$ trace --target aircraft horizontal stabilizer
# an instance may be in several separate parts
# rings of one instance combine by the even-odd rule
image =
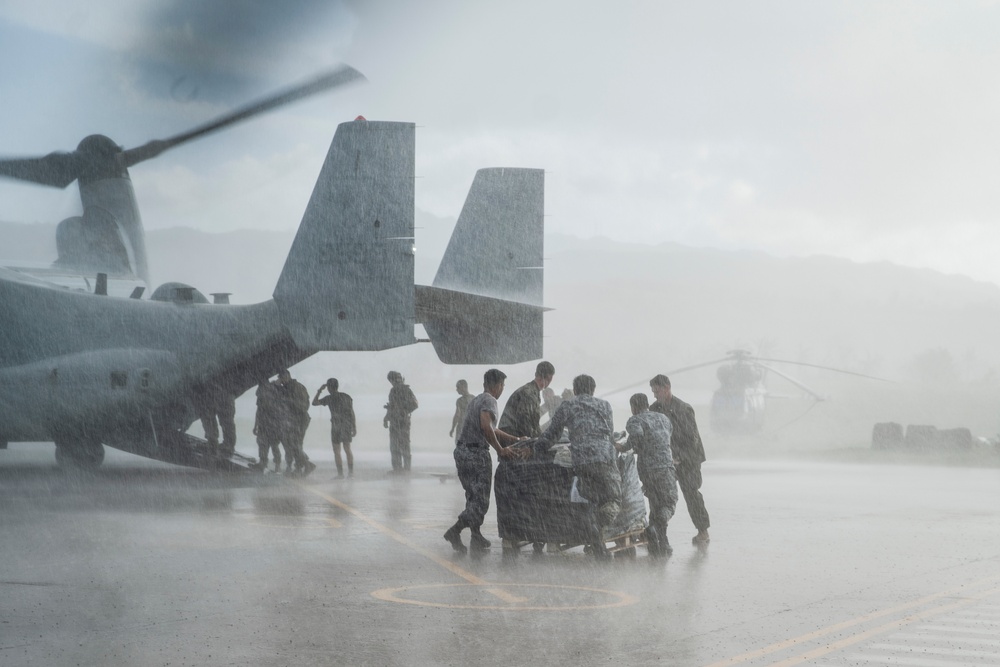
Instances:
[[[544,171],[539,169],[490,168],[478,170],[438,271],[431,287],[416,286],[416,319],[423,324],[441,361],[454,364],[485,363],[507,364],[532,360],[542,357],[543,315],[543,247]]]
[[[416,286],[416,321],[423,324],[441,361],[451,364],[468,364],[483,363],[512,364],[542,357],[542,312],[548,309],[539,306],[426,286]]]

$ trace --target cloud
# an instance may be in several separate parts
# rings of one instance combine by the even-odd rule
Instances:
[[[219,212],[245,196],[241,179],[262,179],[256,168],[279,175],[293,154],[304,162],[287,194],[275,187],[261,224],[290,225],[278,213],[297,209],[337,122],[357,116],[417,122],[417,205],[439,215],[457,216],[476,168],[488,166],[536,166],[547,169],[547,224],[550,230],[654,243],[666,241],[723,247],[750,247],[780,254],[831,252],[847,257],[897,258],[905,246],[912,264],[940,267],[973,264],[941,259],[950,244],[990,242],[1000,207],[1000,192],[991,181],[1000,168],[1000,93],[991,80],[1000,67],[998,3],[966,2],[657,3],[545,2],[468,3],[456,0],[323,2],[135,2],[128,5],[12,2],[0,7],[0,20],[32,27],[47,46],[35,56],[46,76],[20,74],[14,59],[31,44],[1,39],[0,92],[30,90],[32,114],[10,107],[0,119],[12,131],[11,143],[41,152],[75,145],[85,134],[101,130],[127,146],[180,131],[314,72],[321,65],[345,59],[368,76],[370,85],[305,103],[164,156],[136,177],[137,189],[166,211],[183,211],[185,198],[219,199]],[[54,34],[72,54],[69,76],[56,63]],[[201,182],[197,195],[182,182],[185,169]],[[206,225],[231,225],[221,214],[200,216]]]

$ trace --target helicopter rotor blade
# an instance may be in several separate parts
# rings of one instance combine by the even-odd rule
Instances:
[[[761,358],[755,358],[756,361],[761,362],[784,363],[809,367],[850,375],[883,382],[896,383],[896,381],[878,377],[831,367],[804,362],[777,359]]]
[[[125,166],[129,167],[157,156],[169,149],[273,109],[310,96],[360,80],[365,80],[364,75],[346,64],[316,77],[305,83],[284,90],[252,103],[205,124],[188,131],[163,140],[154,140],[142,145],[125,151]]]
[[[77,178],[80,167],[77,153],[54,152],[40,158],[14,158],[0,159],[0,176],[60,188],[65,188]]]
[[[126,168],[154,157],[171,148],[286,104],[365,78],[360,72],[345,64],[299,85],[284,90],[255,102],[191,130],[164,140],[153,140],[143,145],[124,151],[118,151],[112,158]],[[26,158],[0,158],[0,176],[55,187],[64,188],[77,179],[93,164],[94,156],[83,154],[79,150],[71,152],[54,152],[42,157]]]
[[[668,376],[700,368],[730,361],[732,358],[728,358],[719,359],[671,370],[666,373]],[[648,384],[649,379],[637,382],[600,394],[602,397],[615,394],[640,386],[644,384]]]
[[[794,378],[768,365],[758,362],[756,365],[776,374],[812,396],[815,400],[820,401],[826,400],[824,397]]]

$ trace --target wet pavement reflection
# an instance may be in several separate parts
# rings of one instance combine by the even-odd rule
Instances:
[[[416,469],[408,478],[361,467],[354,479],[337,480],[331,464],[304,481],[273,476],[215,475],[131,459],[114,461],[94,475],[70,475],[58,470],[42,452],[0,468],[0,664],[458,664],[494,664],[551,659],[574,664],[770,665],[775,664],[883,664],[914,636],[926,638],[925,654],[972,664],[1000,664],[1000,645],[977,643],[978,631],[1000,631],[1000,470],[785,462],[717,461],[706,463],[704,492],[713,520],[711,544],[697,547],[683,503],[669,526],[673,556],[654,561],[641,546],[635,556],[598,564],[579,547],[562,553],[527,546],[517,555],[501,550],[492,507],[484,531],[495,545],[486,553],[460,557],[441,537],[465,502],[460,485]]]

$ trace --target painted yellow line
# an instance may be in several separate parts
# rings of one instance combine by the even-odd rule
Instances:
[[[496,586],[460,567],[452,561],[448,560],[412,541],[396,531],[374,520],[358,510],[319,490],[297,482],[301,488],[323,499],[332,505],[348,512],[390,538],[426,557],[471,584],[482,586]],[[508,593],[498,588],[485,588],[491,594],[509,604],[516,604],[523,603],[525,599]]]
[[[904,604],[878,611],[851,619],[793,638],[772,644],[757,650],[745,653],[704,666],[707,667],[730,667],[758,658],[785,650],[793,647],[840,631],[858,625],[893,614],[903,612],[935,601],[944,597],[952,596],[961,593],[969,588],[974,588],[1000,581],[1000,577],[992,576],[951,589],[920,598]]]
[[[930,618],[971,605],[986,597],[1000,593],[1000,587],[973,595],[968,598],[910,615],[904,618],[884,624],[880,626],[845,638],[801,655],[771,664],[770,667],[791,667],[841,649],[861,642],[874,636],[899,629],[915,622]]]

